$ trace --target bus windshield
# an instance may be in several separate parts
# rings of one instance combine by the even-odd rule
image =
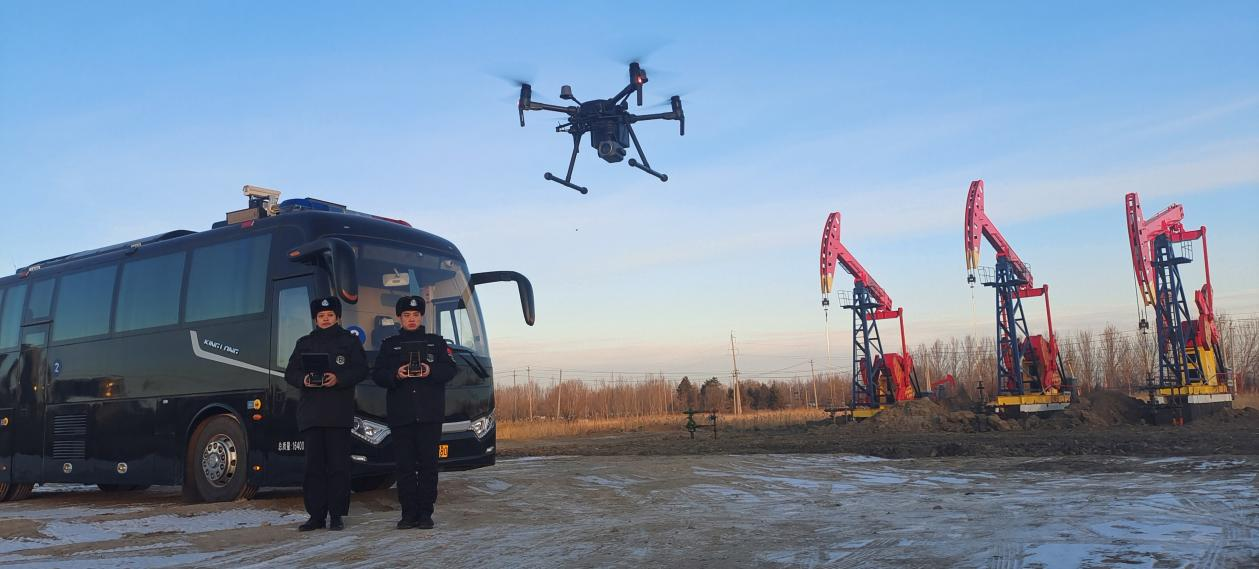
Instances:
[[[358,303],[345,306],[342,321],[347,329],[359,328],[366,337],[364,348],[370,352],[378,351],[382,340],[398,333],[399,323],[395,313],[396,302],[403,296],[420,296],[430,301],[422,322],[429,333],[440,334],[454,349],[462,349],[487,357],[489,352],[478,303],[469,282],[467,268],[462,260],[430,250],[393,243],[381,243],[359,240],[349,240],[356,253],[359,287]]]

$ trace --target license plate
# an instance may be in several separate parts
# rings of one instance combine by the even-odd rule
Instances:
[[[440,444],[438,450],[438,456],[441,460],[449,457],[449,444]]]

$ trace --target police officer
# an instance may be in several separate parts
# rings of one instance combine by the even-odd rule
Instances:
[[[395,311],[401,322],[401,330],[398,334],[383,341],[372,372],[373,381],[387,388],[387,419],[392,432],[398,478],[397,484],[402,518],[397,524],[398,529],[420,528],[429,529],[433,527],[432,516],[437,495],[438,450],[445,413],[445,384],[456,374],[456,366],[451,352],[442,336],[427,333],[421,323],[427,302],[419,296],[406,296],[397,301]],[[409,352],[404,349],[404,343],[423,342],[424,356],[416,371],[412,369]]]
[[[298,426],[303,438],[305,453],[304,502],[310,519],[298,527],[300,532],[328,527],[332,530],[343,530],[342,516],[348,513],[351,485],[350,430],[353,425],[355,406],[354,386],[368,376],[368,370],[365,354],[358,338],[340,326],[341,303],[335,296],[311,301],[310,310],[315,327],[312,333],[299,339],[289,360],[285,375],[286,382],[301,390],[298,412]],[[329,369],[319,378],[303,369],[303,354],[327,354]]]

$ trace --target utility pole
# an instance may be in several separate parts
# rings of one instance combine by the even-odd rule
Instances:
[[[826,367],[827,373],[833,373],[832,355],[829,320],[828,310],[826,316],[826,338],[827,356]],[[834,378],[828,378],[828,385],[830,388],[830,405],[835,406],[835,395]]]
[[[739,372],[737,366],[736,350],[734,342],[734,335],[732,330],[730,337],[731,343],[731,350],[733,369],[734,399],[734,409],[736,415],[741,415],[741,398],[739,380]]]
[[[562,416],[561,412],[562,390],[563,373],[562,369],[559,372],[559,380],[556,386],[557,396],[556,417],[558,421]]]
[[[814,363],[811,358],[810,363],[811,377],[813,385],[813,389],[814,401],[815,407],[821,409],[820,402],[818,397],[817,378],[814,368]]]
[[[512,373],[512,420],[519,420],[517,402],[518,404],[519,395],[517,385],[517,370],[513,368]]]
[[[532,420],[533,416],[533,384],[531,374],[531,367],[527,367],[527,380],[529,392],[528,401],[529,419]]]

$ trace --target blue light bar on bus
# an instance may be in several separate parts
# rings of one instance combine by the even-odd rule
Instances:
[[[347,213],[347,208],[343,205],[308,197],[306,198],[289,199],[281,202],[279,206],[280,212],[285,213],[295,211],[308,210],[338,213]]]
[[[346,206],[322,200],[307,197],[285,200],[278,205],[280,214],[301,211],[318,211],[358,215],[399,224],[409,227],[412,225],[403,220],[381,216],[350,210]]]

